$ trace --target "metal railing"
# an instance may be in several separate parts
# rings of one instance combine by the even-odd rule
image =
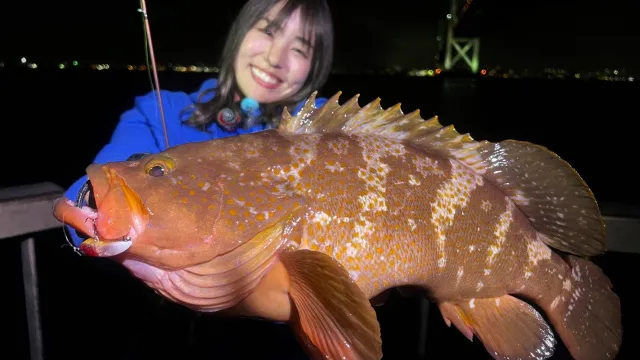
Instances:
[[[62,226],[53,216],[52,209],[54,200],[63,194],[63,189],[54,183],[39,183],[35,184],[4,188],[0,188],[0,239],[15,238],[21,238],[21,253],[26,312],[29,337],[31,360],[43,360],[42,335],[39,307],[37,269],[35,246],[35,239],[38,233]],[[608,236],[608,250],[616,252],[640,253],[640,217],[605,216]],[[428,317],[428,302],[424,300],[420,310],[422,322],[420,332],[420,341],[418,347],[418,351],[421,356],[425,356],[426,352],[424,345],[426,341]]]
[[[43,360],[42,335],[39,306],[37,267],[35,247],[35,239],[40,232],[62,226],[53,216],[52,209],[54,200],[63,194],[63,189],[55,184],[51,183],[38,183],[28,185],[5,188],[0,189],[0,239],[4,240],[10,238],[21,238],[21,254],[27,326],[29,336],[30,356],[32,360]]]

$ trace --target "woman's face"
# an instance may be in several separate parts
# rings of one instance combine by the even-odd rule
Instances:
[[[284,5],[280,2],[270,10],[246,35],[241,44],[234,66],[237,82],[240,89],[246,97],[250,97],[261,103],[269,103],[279,101],[288,97],[297,92],[305,82],[309,74],[313,55],[313,45],[309,39],[305,39],[304,29],[299,8],[294,11],[284,24],[276,24],[270,30],[266,30],[267,26],[274,21],[279,9]]]

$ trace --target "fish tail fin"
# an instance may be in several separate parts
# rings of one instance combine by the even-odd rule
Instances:
[[[612,284],[597,265],[589,261],[569,254],[567,260],[569,271],[563,282],[562,292],[546,304],[540,304],[544,309],[551,323],[567,348],[575,359],[580,360],[613,359],[617,355],[622,339],[621,311],[619,298],[612,290]]]

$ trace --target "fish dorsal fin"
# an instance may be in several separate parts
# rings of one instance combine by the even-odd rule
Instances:
[[[523,141],[507,140],[495,143],[487,141],[476,141],[468,134],[459,134],[452,125],[442,126],[436,116],[426,121],[420,117],[418,110],[405,115],[398,104],[386,109],[381,108],[379,98],[360,108],[357,94],[343,105],[338,102],[341,92],[336,93],[320,108],[315,108],[315,91],[294,117],[285,109],[278,131],[291,134],[322,133],[366,134],[400,140],[415,147],[431,151],[464,164],[495,185],[509,197],[529,219],[547,245],[566,252],[584,256],[593,256],[606,251],[606,234],[603,220],[593,193],[575,170],[558,156],[544,147]]]

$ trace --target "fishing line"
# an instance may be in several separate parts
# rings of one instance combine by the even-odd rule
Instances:
[[[145,56],[147,71],[152,90],[156,92],[158,100],[166,147],[167,149],[169,146],[168,132],[167,132],[163,106],[155,59],[147,11],[145,0],[140,0],[140,8],[137,10],[142,14],[144,30]],[[90,183],[88,180],[82,187],[74,203],[76,207],[81,208],[86,195],[89,191]],[[68,244],[63,244],[63,246],[70,246],[76,254],[83,256],[83,254],[81,250],[73,244],[68,235],[66,226],[63,226],[63,233]],[[64,214],[62,221],[64,224]]]
[[[164,135],[166,147],[167,149],[169,145],[168,133],[166,128],[166,124],[159,83],[152,40],[148,17],[147,9],[145,0],[140,0],[140,4],[141,8],[137,10],[142,14],[145,31],[145,50],[147,66],[152,89],[155,90],[157,95]],[[155,87],[153,81],[151,81],[151,73],[153,74],[153,78],[155,81]]]

